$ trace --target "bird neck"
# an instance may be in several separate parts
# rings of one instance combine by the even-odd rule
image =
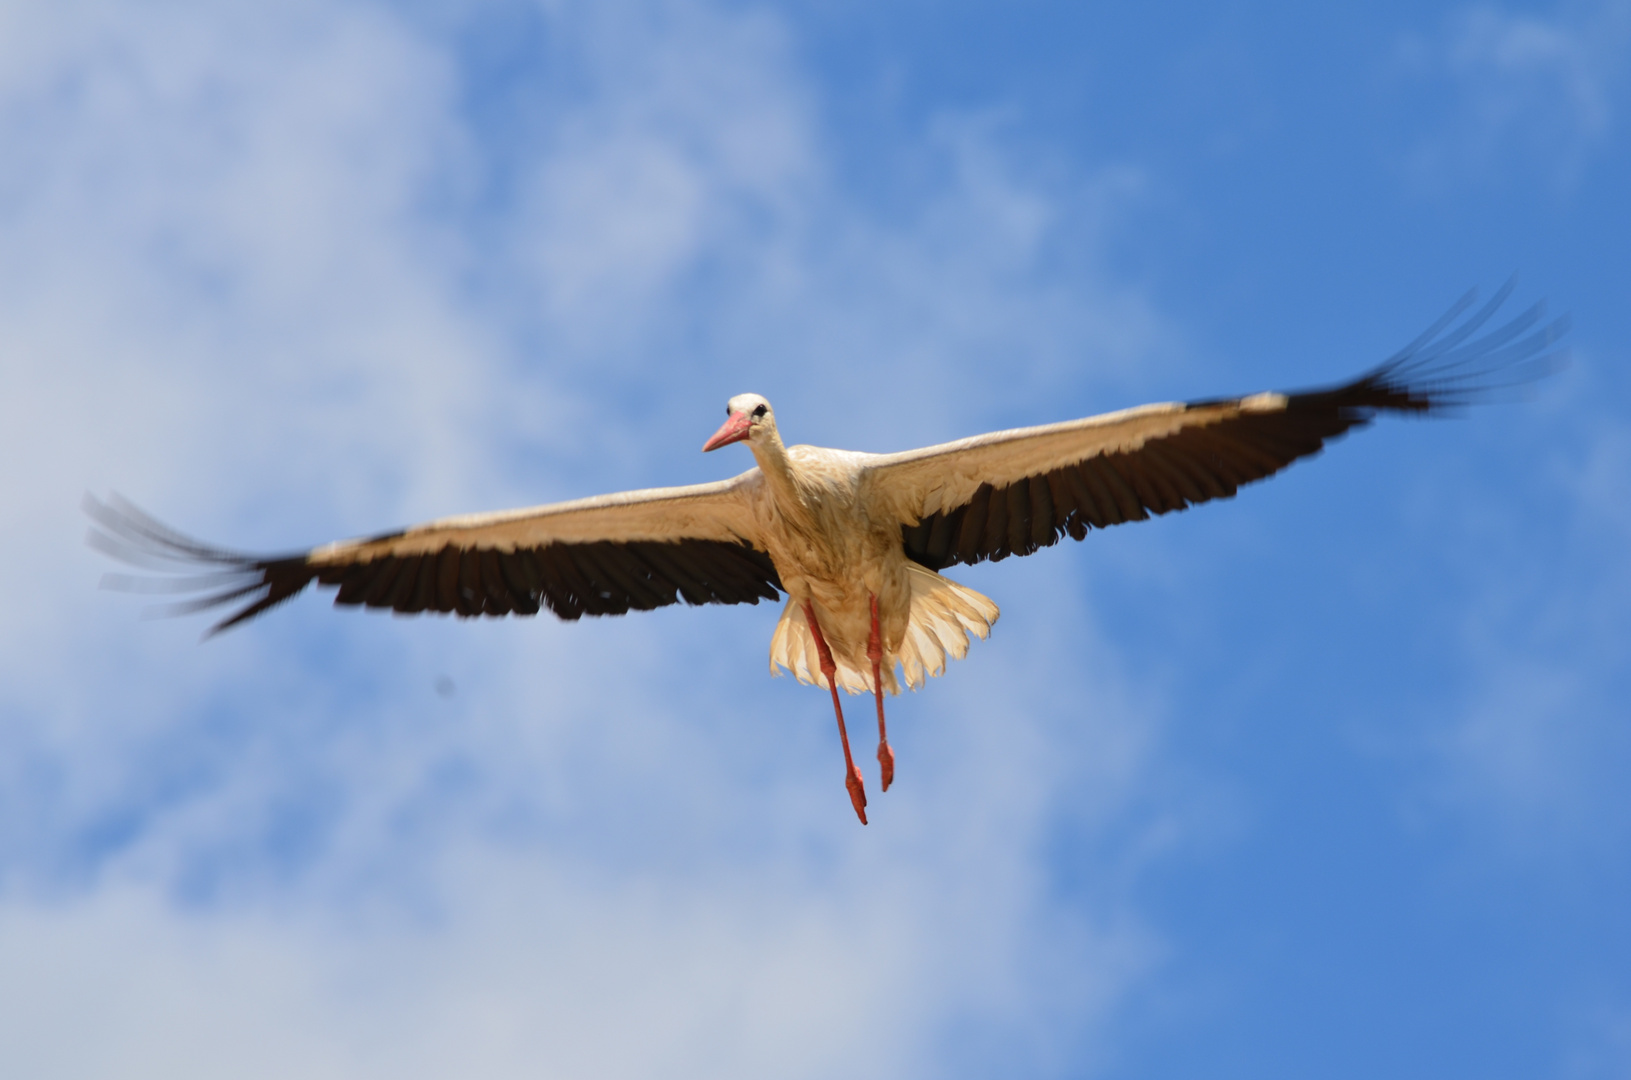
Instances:
[[[795,478],[793,466],[786,449],[776,430],[772,429],[750,442],[750,448],[761,471],[766,478],[777,501],[786,506],[798,505],[802,503]]]

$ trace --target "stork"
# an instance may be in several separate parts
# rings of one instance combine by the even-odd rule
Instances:
[[[1522,382],[1558,354],[1549,351],[1567,329],[1564,318],[1545,322],[1543,304],[1478,337],[1512,289],[1510,281],[1490,302],[1458,324],[1476,298],[1471,292],[1406,348],[1351,382],[1313,390],[1151,405],[1065,422],[1001,431],[902,453],[875,454],[784,444],[770,402],[751,392],[728,399],[726,421],[701,449],[747,443],[757,467],[715,483],[634,491],[494,513],[444,518],[401,530],[270,558],[223,549],[177,533],[116,496],[85,504],[98,525],[91,542],[119,559],[171,574],[173,591],[196,595],[178,608],[190,612],[242,602],[208,632],[220,632],[287,600],[313,582],[337,588],[336,605],[477,616],[532,615],[546,608],[565,621],[685,603],[750,603],[787,598],[769,645],[771,669],[830,689],[844,757],[846,788],[861,824],[867,823],[865,786],[851,751],[838,690],[872,694],[876,703],[881,787],[893,784],[895,763],[885,724],[885,695],[920,687],[988,634],[1000,611],[990,599],[940,574],[946,567],[1033,553],[1063,538],[1233,495],[1382,413],[1429,414],[1478,399],[1502,371]]]

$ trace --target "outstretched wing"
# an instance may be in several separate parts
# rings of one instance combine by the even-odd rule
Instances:
[[[730,480],[701,485],[630,492],[504,512],[442,519],[373,538],[332,543],[298,554],[266,558],[218,548],[176,532],[116,496],[103,503],[87,496],[85,509],[98,525],[90,541],[109,554],[162,576],[146,577],[110,576],[109,584],[135,590],[194,595],[176,606],[178,613],[243,603],[209,632],[219,632],[300,593],[311,582],[338,587],[336,605],[362,605],[408,613],[435,611],[470,616],[532,615],[545,607],[563,619],[650,609],[673,603],[749,603],[778,598],[781,582],[767,553],[758,545],[747,493],[760,480],[757,469]]]
[[[1031,553],[1067,534],[1080,541],[1088,531],[1235,495],[1238,487],[1272,475],[1297,459],[1318,453],[1327,441],[1369,423],[1380,411],[1422,414],[1469,403],[1491,390],[1528,381],[1558,354],[1550,350],[1567,329],[1566,317],[1543,323],[1545,305],[1537,304],[1505,325],[1476,337],[1514,287],[1510,281],[1490,302],[1458,326],[1453,325],[1476,300],[1471,292],[1415,341],[1380,366],[1347,384],[1305,392],[1258,394],[1241,398],[1150,405],[1075,421],[999,432],[874,459],[868,468],[873,489],[899,514],[906,555],[931,569]]]

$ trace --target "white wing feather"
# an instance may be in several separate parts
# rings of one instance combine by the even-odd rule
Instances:
[[[330,566],[390,557],[434,553],[451,544],[463,549],[478,548],[507,552],[559,542],[712,540],[750,543],[763,550],[751,506],[751,495],[762,481],[758,468],[728,480],[704,484],[632,491],[499,512],[442,518],[377,538],[335,542],[313,549],[307,557],[313,566]]]

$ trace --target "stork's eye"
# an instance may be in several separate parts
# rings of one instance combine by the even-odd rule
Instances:
[[[761,404],[754,409],[752,414],[754,418],[761,418],[767,413],[767,405]]]

